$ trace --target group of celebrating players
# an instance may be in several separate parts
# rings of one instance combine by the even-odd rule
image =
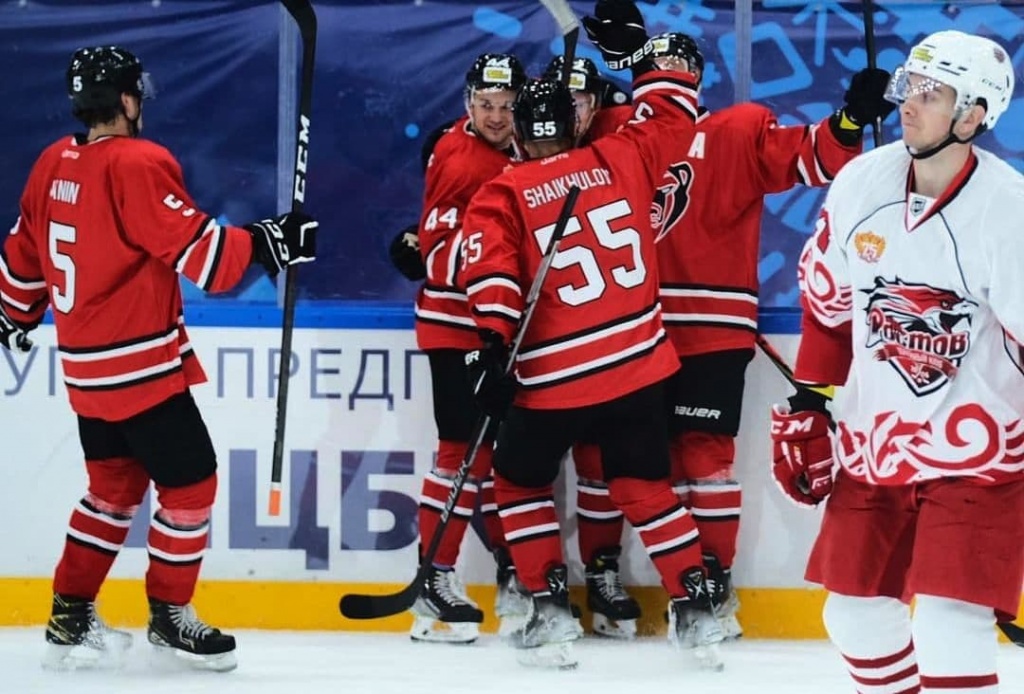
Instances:
[[[568,575],[552,488],[567,452],[576,464],[579,546],[595,633],[622,638],[634,637],[641,608],[622,586],[619,566],[624,521],[634,527],[668,593],[668,638],[706,668],[722,669],[720,642],[742,635],[732,574],[742,503],[734,466],[745,374],[756,340],[758,239],[765,195],[796,186],[832,186],[798,268],[804,324],[796,367],[797,393],[772,410],[773,478],[794,503],[826,508],[806,577],[827,587],[824,622],[859,692],[998,692],[994,622],[1016,615],[1024,572],[1024,328],[1019,223],[1024,217],[1024,178],[973,142],[1008,109],[1015,82],[1010,56],[991,40],[954,31],[937,32],[918,43],[894,75],[871,67],[852,75],[839,109],[816,124],[783,128],[767,108],[745,103],[711,113],[698,102],[706,62],[695,39],[677,32],[650,37],[632,0],[599,0],[583,27],[610,67],[632,70],[632,103],[626,106],[590,59],[554,60],[539,78],[530,78],[513,54],[482,54],[465,74],[465,116],[436,130],[425,149],[425,194],[420,221],[393,239],[390,257],[403,276],[422,282],[416,302],[416,338],[430,365],[439,451],[419,497],[421,548],[439,531],[442,539],[413,609],[412,639],[464,643],[476,640],[484,614],[465,593],[455,569],[467,525],[479,505],[494,556],[502,632],[527,664],[574,667],[572,644],[584,634],[568,595]],[[139,136],[149,80],[137,58],[120,47],[76,51],[66,77],[74,112],[89,132],[61,139],[43,152],[29,176],[17,221],[0,254],[0,342],[13,352],[33,349],[27,335],[52,305],[65,381],[77,417],[90,486],[73,513],[55,580],[46,665],[62,669],[95,665],[127,651],[132,636],[102,622],[94,601],[151,481],[161,501],[149,530],[149,642],[202,668],[234,669],[235,639],[200,620],[191,606],[216,489],[216,455],[189,388],[205,379],[184,329],[178,274],[211,292],[231,288],[254,261],[271,273],[315,258],[316,220],[293,213],[239,227],[223,226],[194,206],[172,154]],[[864,126],[884,120],[898,105],[903,140],[860,155]],[[441,518],[481,414],[493,421],[448,518]],[[560,216],[565,232],[534,304],[526,305]],[[847,386],[831,409],[815,383]],[[522,333],[512,370],[506,368],[513,337]]]

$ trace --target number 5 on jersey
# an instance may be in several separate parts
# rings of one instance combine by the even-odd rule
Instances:
[[[71,256],[57,244],[73,245],[76,241],[76,227],[51,221],[48,230],[48,249],[51,262],[55,270],[62,274],[64,280],[62,289],[57,283],[51,285],[52,308],[67,315],[74,308],[75,300],[76,267]]]
[[[631,215],[632,211],[626,199],[621,199],[587,211],[585,217],[600,247],[609,250],[629,248],[631,252],[631,262],[613,266],[610,271],[611,278],[618,286],[628,289],[641,285],[646,279],[646,269],[641,253],[641,237],[637,230],[626,225],[614,230],[615,223]],[[552,269],[566,269],[578,266],[585,282],[579,286],[569,283],[557,287],[557,293],[561,301],[572,306],[577,306],[599,299],[605,291],[607,284],[595,251],[585,244],[568,247],[561,246],[552,261]],[[542,254],[547,250],[555,225],[551,224],[535,230],[534,235]],[[569,217],[564,238],[568,239],[573,234],[583,231],[583,227],[578,216]]]

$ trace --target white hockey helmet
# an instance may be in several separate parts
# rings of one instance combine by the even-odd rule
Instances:
[[[1007,110],[1014,90],[1015,78],[1010,57],[1000,45],[990,39],[952,30],[947,30],[931,34],[912,48],[903,66],[895,71],[886,94],[887,99],[899,104],[915,93],[935,88],[934,83],[926,83],[915,89],[910,88],[907,77],[911,72],[952,87],[956,93],[955,118],[959,118],[965,110],[982,101],[987,111],[981,128],[987,130],[993,128],[1001,115]]]

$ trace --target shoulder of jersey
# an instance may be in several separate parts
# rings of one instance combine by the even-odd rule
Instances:
[[[745,102],[711,112],[705,122],[714,124],[747,127],[757,124],[767,119],[774,118],[774,113],[767,107],[751,102]]]
[[[176,162],[175,158],[167,148],[153,141],[143,138],[125,138],[118,138],[113,143],[115,156],[122,161],[129,160],[171,161]]]
[[[469,152],[480,145],[487,146],[484,142],[471,133],[467,131],[468,118],[462,117],[455,122],[452,127],[441,136],[434,147],[433,156],[437,159],[441,159],[457,153]]]
[[[896,141],[860,154],[842,168],[838,174],[833,184],[848,180],[871,181],[876,182],[887,178],[896,175],[902,180],[906,173],[910,158],[902,141]]]
[[[992,176],[994,185],[1013,191],[1016,195],[1020,195],[1024,190],[1024,175],[1004,160],[986,149],[975,146],[974,150],[979,161],[979,166],[986,174]]]

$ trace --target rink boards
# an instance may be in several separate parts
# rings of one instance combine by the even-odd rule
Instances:
[[[226,626],[295,629],[405,629],[408,617],[362,623],[347,621],[336,612],[339,595],[352,590],[388,592],[410,580],[416,565],[416,501],[422,476],[431,466],[435,443],[426,358],[416,350],[412,330],[296,330],[285,454],[285,492],[281,517],[271,518],[266,512],[274,431],[278,328],[190,328],[192,342],[210,379],[194,391],[213,437],[219,460],[219,490],[197,603],[208,621]],[[33,333],[37,346],[30,355],[13,356],[0,349],[0,421],[5,422],[5,514],[14,527],[0,556],[0,625],[41,623],[49,614],[50,576],[61,550],[69,512],[86,487],[75,420],[67,404],[51,325]],[[820,519],[817,512],[797,508],[785,500],[769,481],[768,405],[787,396],[787,385],[760,354],[750,367],[735,474],[744,486],[742,531],[735,573],[749,636],[822,637],[819,617],[822,594],[802,581],[803,566]],[[146,616],[142,580],[146,566],[146,531],[154,500],[146,499],[101,598],[103,612],[115,621],[140,625]],[[624,571],[627,583],[638,588],[651,629],[662,628],[664,593],[632,530],[626,530]],[[493,598],[493,563],[472,528],[460,563],[471,593],[487,605]],[[577,583],[581,581],[573,515],[574,474],[570,463],[558,485],[566,515],[564,538]],[[795,335],[770,338],[783,354],[791,358],[797,344]]]

